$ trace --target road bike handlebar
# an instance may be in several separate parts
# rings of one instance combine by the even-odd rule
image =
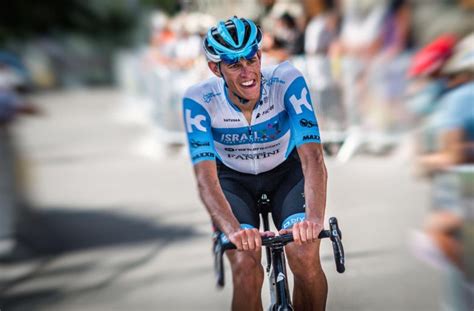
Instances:
[[[289,243],[294,242],[293,234],[289,233],[291,234],[279,235],[281,236],[262,237],[262,246],[275,247],[280,246],[284,246]],[[224,251],[228,250],[237,249],[237,248],[233,243],[229,242],[222,245],[222,250]],[[321,239],[330,237],[330,230],[324,230],[319,234],[318,238]]]
[[[332,243],[335,262],[337,272],[342,273],[345,271],[345,257],[344,250],[341,239],[342,239],[342,234],[335,217],[331,217],[329,220],[329,230],[322,230],[318,237],[319,239],[330,238]],[[215,268],[217,279],[217,283],[218,287],[224,287],[224,276],[223,253],[227,250],[236,249],[236,246],[230,242],[223,244],[218,236],[215,240],[213,249],[215,257]],[[285,246],[285,245],[294,241],[292,233],[279,236],[265,237],[262,238],[262,246],[266,246],[272,248]]]

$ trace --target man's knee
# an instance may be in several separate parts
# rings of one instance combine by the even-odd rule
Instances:
[[[287,254],[288,260],[289,265],[295,277],[302,278],[317,278],[319,274],[323,273],[320,260],[319,247],[319,243],[314,243],[306,245],[299,246],[295,244],[289,245],[286,250]]]
[[[260,255],[255,253],[249,252],[241,252],[235,251],[229,255],[234,282],[244,282],[247,284],[253,284],[256,286],[262,285],[264,276],[263,268],[260,261]]]

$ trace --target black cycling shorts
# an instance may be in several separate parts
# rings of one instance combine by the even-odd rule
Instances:
[[[233,213],[243,227],[249,227],[260,228],[260,223],[259,211],[257,207],[257,203],[262,194],[266,194],[270,200],[272,217],[275,225],[278,230],[291,227],[295,223],[304,220],[305,210],[304,187],[304,180],[301,163],[295,148],[284,162],[272,170],[255,175],[238,172],[224,165],[221,161],[217,161],[217,165],[218,175],[222,189],[228,202],[230,203]]]

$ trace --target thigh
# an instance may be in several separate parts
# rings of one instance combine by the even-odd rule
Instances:
[[[277,189],[273,196],[272,205],[272,215],[274,223],[278,230],[285,228],[290,228],[295,223],[304,220],[305,214],[304,182],[304,179],[299,162],[298,165],[291,170]]]
[[[255,228],[259,228],[259,215],[257,210],[256,201],[254,197],[243,185],[244,184],[238,180],[224,178],[220,180],[221,186],[225,196],[231,207],[233,213],[243,228],[251,227]]]

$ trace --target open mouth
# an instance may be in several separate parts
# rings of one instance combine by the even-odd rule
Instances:
[[[256,84],[256,80],[254,79],[250,80],[249,80],[241,82],[240,85],[245,88],[251,88],[255,86]]]

